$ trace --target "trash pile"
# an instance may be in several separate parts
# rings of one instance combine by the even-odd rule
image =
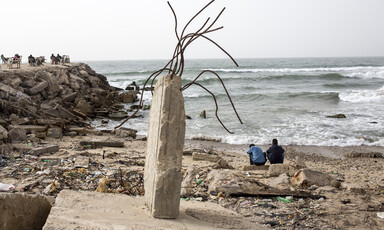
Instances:
[[[80,191],[95,191],[115,193],[120,193],[135,196],[144,194],[143,183],[143,171],[139,169],[144,165],[144,160],[141,158],[130,159],[130,153],[123,152],[119,153],[115,152],[105,154],[106,150],[98,149],[86,145],[84,146],[80,144],[71,147],[66,151],[54,145],[44,145],[44,147],[34,143],[34,148],[28,151],[20,152],[17,150],[9,152],[1,158],[3,163],[0,167],[0,191],[30,192],[38,194],[51,195],[56,195],[63,189],[68,189]],[[46,149],[36,154],[33,151],[37,149]],[[9,184],[3,182],[8,181],[18,185],[16,186]],[[141,166],[136,169],[129,168],[129,166]],[[105,140],[104,144],[109,143]],[[104,153],[99,154],[100,150]],[[117,142],[111,142],[112,145]]]

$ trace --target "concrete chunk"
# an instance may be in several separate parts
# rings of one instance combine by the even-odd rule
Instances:
[[[8,133],[6,129],[2,126],[0,124],[0,140],[7,139],[8,137]]]
[[[42,91],[48,87],[48,82],[44,81],[42,82],[41,82],[36,85],[30,89],[30,93],[33,95],[38,93]]]
[[[145,164],[144,179],[145,196],[146,202],[152,216],[156,218],[175,218],[179,215],[180,195],[182,176],[181,171],[183,150],[185,135],[185,119],[184,100],[180,90],[181,86],[181,78],[177,76],[166,75],[160,78],[157,83],[154,92],[150,112],[148,131],[147,152]]]
[[[124,147],[124,142],[118,141],[81,141],[80,144],[82,146],[89,145],[93,147]]]
[[[248,171],[259,170],[263,170],[267,171],[269,169],[269,165],[263,165],[259,166],[255,165],[243,165],[242,167],[242,171]]]
[[[48,153],[53,153],[59,151],[59,146],[57,145],[47,145],[49,146],[45,146],[32,149],[30,153],[33,155],[36,155]]]
[[[51,205],[47,199],[43,196],[37,195],[15,194],[4,193],[0,195],[0,229],[14,230],[23,229],[41,229],[44,225],[49,213],[51,209]]]
[[[89,157],[83,156],[78,156],[76,159],[75,163],[74,164],[75,168],[88,168],[89,164]]]
[[[59,139],[63,137],[63,130],[61,128],[57,127],[55,128],[50,128],[48,129],[46,137],[49,137]]]
[[[331,185],[332,179],[331,177],[324,173],[308,169],[299,169],[301,170],[297,171],[293,178],[291,180],[291,184],[296,186],[300,186],[302,187],[314,185],[321,186],[326,186]]]
[[[192,159],[195,161],[205,161],[216,162],[219,158],[219,157],[215,155],[211,155],[204,153],[193,152],[192,155]]]
[[[268,170],[267,175],[271,177],[274,176],[278,176],[286,172],[288,172],[289,168],[289,165],[287,164],[274,164],[270,165]]]

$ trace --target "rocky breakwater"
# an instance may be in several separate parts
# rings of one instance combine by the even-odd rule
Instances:
[[[84,127],[89,127],[89,123],[92,118],[111,118],[114,114],[119,113],[123,106],[118,103],[125,101],[124,94],[119,94],[117,89],[109,85],[105,76],[98,74],[87,65],[82,63],[62,66],[45,66],[34,68],[0,71],[0,144],[7,143],[23,142],[27,140],[27,136],[34,138],[43,139],[47,137],[59,138],[63,135],[75,136],[76,135],[85,135],[87,131]]]

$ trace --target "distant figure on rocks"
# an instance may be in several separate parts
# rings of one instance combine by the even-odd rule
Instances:
[[[267,151],[266,150],[268,159],[270,162],[270,164],[274,164],[283,163],[284,159],[284,149],[280,146],[278,146],[278,141],[277,139],[273,139],[272,141],[272,145]]]
[[[35,66],[36,64],[36,60],[31,54],[28,58],[28,62],[30,66]]]
[[[250,144],[248,152],[250,161],[250,165],[259,165],[257,166],[263,165],[265,164],[267,160],[266,159],[266,155],[263,151],[259,146],[255,146],[254,144]]]
[[[58,63],[60,63],[62,58],[58,53],[56,57]]]

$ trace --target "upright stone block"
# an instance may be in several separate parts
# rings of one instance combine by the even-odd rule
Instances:
[[[181,90],[181,78],[177,76],[166,75],[159,79],[154,90],[151,106],[148,130],[147,151],[145,164],[144,179],[145,196],[146,202],[152,216],[156,218],[176,218],[179,214],[181,184],[182,178],[181,171],[183,150],[185,135],[185,117],[184,102]]]

